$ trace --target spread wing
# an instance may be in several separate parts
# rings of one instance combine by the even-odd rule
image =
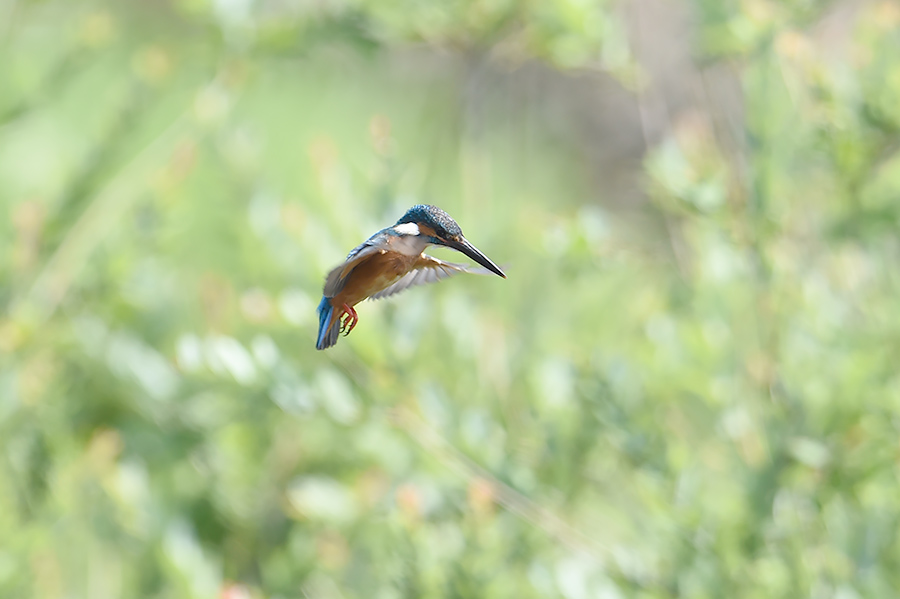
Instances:
[[[377,254],[382,254],[386,252],[384,236],[379,232],[374,235],[351,251],[348,255],[344,263],[335,268],[327,275],[323,293],[324,297],[334,297],[343,287],[349,274],[354,268],[367,259]]]
[[[389,297],[411,287],[437,282],[462,272],[477,274],[490,274],[489,270],[479,267],[472,267],[468,265],[446,262],[422,253],[414,268],[387,288],[369,297],[373,300]]]

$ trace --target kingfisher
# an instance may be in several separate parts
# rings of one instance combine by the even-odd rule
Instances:
[[[341,331],[347,336],[358,323],[358,315],[354,306],[367,298],[376,299],[386,298],[414,286],[440,281],[458,273],[493,274],[506,278],[503,271],[465,238],[459,225],[443,210],[435,206],[419,204],[412,207],[392,226],[379,231],[349,253],[344,263],[333,269],[326,277],[322,299],[318,307],[319,327],[316,348],[323,350],[335,345]],[[422,252],[430,245],[449,247],[464,254],[484,268],[442,261]]]

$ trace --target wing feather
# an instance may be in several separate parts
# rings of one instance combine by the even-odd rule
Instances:
[[[489,270],[478,267],[471,267],[467,265],[443,261],[423,253],[415,268],[386,288],[369,297],[373,300],[382,299],[399,293],[411,287],[438,282],[462,272],[474,274],[490,274]]]
[[[327,275],[323,292],[325,297],[333,297],[340,292],[346,282],[348,276],[354,268],[367,259],[377,254],[382,254],[386,252],[383,246],[382,239],[376,234],[359,246],[355,248],[349,253],[345,262],[335,268]]]

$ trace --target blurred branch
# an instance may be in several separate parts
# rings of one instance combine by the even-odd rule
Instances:
[[[46,99],[56,97],[55,92],[63,88],[68,82],[68,75],[77,72],[78,63],[84,63],[85,51],[72,51],[48,70],[35,91],[20,100],[0,113],[0,128],[12,122],[41,105]],[[0,18],[0,23],[4,22]]]
[[[464,455],[425,421],[408,409],[398,408],[390,416],[391,420],[402,429],[425,450],[437,458],[448,468],[468,481],[479,478],[489,481],[495,491],[497,502],[506,509],[560,541],[569,549],[590,557],[598,566],[607,569],[611,556],[610,549],[598,546],[597,542],[575,528],[552,511],[544,507],[505,484],[488,471]]]
[[[103,179],[104,171],[115,167],[115,158],[119,143],[137,123],[144,107],[139,85],[134,83],[128,92],[126,101],[122,103],[124,108],[119,111],[100,140],[83,161],[81,167],[61,199],[60,208],[53,220],[52,229],[58,230],[74,220],[76,216],[83,208],[83,204],[90,199],[92,190],[96,188]]]
[[[165,128],[116,173],[110,179],[87,203],[88,205],[68,231],[56,250],[36,277],[35,281],[25,296],[13,302],[13,314],[25,308],[31,311],[30,317],[41,323],[50,317],[66,295],[73,281],[77,278],[92,252],[104,238],[103,233],[132,206],[143,188],[135,183],[142,180],[171,153],[177,143],[190,128],[192,106],[188,106]],[[88,168],[88,175],[92,175],[96,169]]]

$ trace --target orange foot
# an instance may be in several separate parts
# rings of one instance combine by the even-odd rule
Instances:
[[[354,308],[344,303],[342,307],[343,311],[342,318],[345,317],[341,324],[340,332],[343,332],[346,337],[355,327],[358,322],[358,315]]]

